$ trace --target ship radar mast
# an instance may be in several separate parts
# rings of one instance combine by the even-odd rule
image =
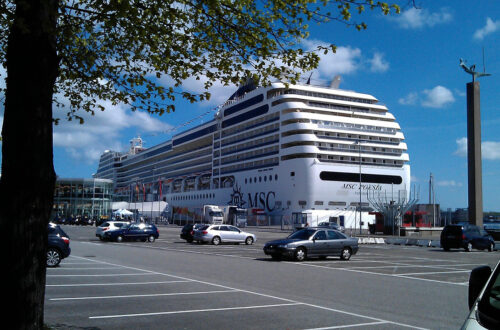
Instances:
[[[135,138],[134,137],[131,141],[130,139],[130,145],[129,154],[134,155],[139,153],[144,150],[143,143],[144,142],[142,138],[139,136]]]

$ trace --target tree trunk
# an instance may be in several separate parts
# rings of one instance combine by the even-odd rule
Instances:
[[[15,18],[9,34],[6,58],[7,74],[4,117],[2,135],[2,170],[0,182],[0,232],[4,234],[0,242],[3,263],[2,295],[5,303],[1,310],[3,320],[7,320],[8,327],[14,329],[42,329],[43,323],[46,265],[47,225],[52,207],[55,176],[53,165],[52,136],[52,101],[54,85],[58,72],[58,62],[56,50],[56,27],[58,0],[43,0],[39,1],[17,0],[16,5]]]

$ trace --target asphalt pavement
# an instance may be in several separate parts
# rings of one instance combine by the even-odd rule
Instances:
[[[445,252],[438,248],[381,244],[361,244],[359,252],[348,261],[330,257],[325,260],[308,260],[304,262],[274,261],[263,254],[262,247],[266,241],[286,236],[287,232],[258,228],[245,228],[258,236],[255,245],[224,244],[217,246],[187,243],[179,238],[180,227],[174,226],[160,227],[160,238],[154,243],[133,242],[123,243],[101,242],[94,236],[95,228],[63,226],[71,238],[72,255],[58,267],[47,271],[45,321],[51,328],[126,329],[253,329],[314,329],[323,328],[408,329],[458,329],[467,316],[467,286],[470,269],[485,264],[493,266],[499,261],[500,252],[474,251],[470,253],[459,250]]]

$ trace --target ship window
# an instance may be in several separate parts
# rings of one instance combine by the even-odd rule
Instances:
[[[304,206],[308,203],[305,201],[298,201],[298,204],[302,206]]]
[[[262,180],[262,177],[259,177],[259,182],[263,181]]]
[[[269,181],[272,181],[272,175],[269,175]]]
[[[290,172],[290,176],[293,176],[291,177],[295,176],[295,172]]]
[[[267,176],[264,176],[264,182],[267,182]]]
[[[276,182],[278,179],[278,175],[276,173],[275,178]]]
[[[318,205],[323,205],[323,201],[315,201],[315,203],[313,204]]]

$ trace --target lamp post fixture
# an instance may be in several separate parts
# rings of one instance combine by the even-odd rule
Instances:
[[[359,234],[363,233],[362,232],[362,167],[361,169],[362,164],[361,151],[361,146],[362,140],[359,139],[355,141],[358,146],[359,170]]]

